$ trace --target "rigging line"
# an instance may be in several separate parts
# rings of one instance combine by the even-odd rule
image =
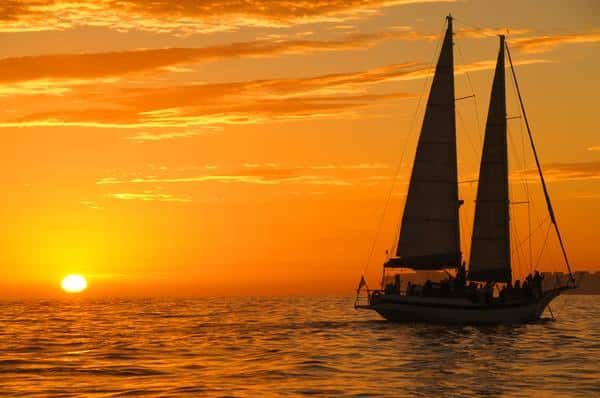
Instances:
[[[455,112],[458,117],[458,118],[460,125],[464,126],[464,130],[468,132],[465,134],[473,152],[475,157],[474,161],[476,166],[473,168],[476,169],[477,167],[477,157],[478,153],[469,133],[470,132],[462,116],[461,112],[457,109],[455,109]],[[467,181],[462,181],[465,182],[478,182],[478,180],[465,180]],[[459,182],[459,185],[461,185],[461,182]]]
[[[521,163],[520,168],[522,169],[519,173],[522,187],[527,198],[527,201],[521,203],[527,203],[527,211],[528,231],[530,237],[531,235],[530,199],[528,187],[526,178],[524,177],[525,161],[525,153],[523,149],[523,157],[521,158],[518,153],[516,149],[517,147],[512,129],[507,126],[507,133],[511,146],[516,150],[511,151],[516,164]],[[529,269],[530,273],[532,272],[531,251],[531,240],[532,239],[528,238],[529,244]],[[521,245],[519,245],[520,250]],[[518,202],[514,202],[515,204]]]
[[[542,222],[537,225],[533,232],[530,232],[528,236],[524,239],[519,242],[518,243],[519,248],[520,247],[524,245],[527,241],[531,242],[531,239],[533,235],[537,233],[540,228],[546,223],[547,219],[543,219]]]
[[[513,78],[518,95],[519,102],[529,137],[537,167],[546,201],[550,217],[558,238],[562,253],[569,273],[570,281],[574,284],[574,279],[560,230],[556,221],[553,209],[539,160],[526,114],[516,75],[508,46],[505,46],[509,61]]]
[[[524,143],[524,137],[522,129],[522,124],[520,124],[521,142],[522,155],[521,162],[521,169],[519,172],[521,182],[525,195],[527,199],[527,221],[528,231],[531,236],[531,213],[530,211],[531,207],[530,203],[531,199],[529,192],[528,182],[526,177],[524,176],[524,172],[526,169],[526,165]],[[532,271],[532,252],[531,239],[529,239],[529,251],[528,249],[529,257],[529,268],[530,274]],[[511,131],[510,136],[511,145],[515,148],[515,155],[517,152],[516,150],[517,146],[513,134]],[[520,156],[515,156],[518,161]]]
[[[483,140],[480,123],[479,116],[477,98],[475,93],[469,71],[465,71],[465,75],[467,79],[472,95],[475,111],[475,116],[478,135],[479,133],[480,144]],[[458,49],[459,56],[463,64],[466,64],[460,45],[456,42],[457,51]]]
[[[521,256],[520,246],[516,246],[510,253],[511,257],[514,252],[516,254],[515,257],[517,261],[519,273],[523,271],[522,260]],[[514,222],[510,222],[511,232],[509,238],[509,246],[510,244],[510,237],[514,238],[515,242],[519,242],[520,240],[519,236],[518,231]],[[509,219],[514,218],[511,217],[511,213],[516,210],[513,208],[509,208]],[[515,194],[509,191],[509,195],[513,195]],[[510,246],[509,249],[510,251]]]
[[[431,78],[426,78],[424,81],[413,117],[411,121],[408,134],[406,135],[402,145],[403,149],[398,163],[395,170],[393,179],[384,205],[378,222],[378,226],[373,240],[372,242],[367,261],[363,270],[363,276],[366,272],[371,262],[374,252],[383,224],[387,210],[389,206],[402,164],[406,151],[407,144],[409,137],[411,137],[414,130],[414,126],[426,89],[428,83]],[[441,50],[443,39],[438,41],[438,45],[430,64],[431,68],[436,57]],[[440,34],[440,38],[444,34],[445,28],[445,23]]]
[[[529,181],[525,174],[527,167],[527,159],[525,147],[526,138],[523,129],[523,125],[522,121],[519,125],[519,132],[521,139],[522,167],[519,173],[520,177],[527,199],[527,220],[529,237],[532,236],[532,209],[535,216],[535,204],[532,198],[529,187]],[[533,249],[532,247],[533,243],[531,237],[528,241],[529,261],[529,268],[530,274],[533,270]],[[509,79],[511,82],[512,90],[516,98],[518,95],[514,81]],[[522,119],[521,115],[509,118],[506,118],[511,120],[517,118]],[[541,220],[545,223],[545,218]],[[536,222],[539,218],[536,216]]]
[[[548,239],[552,224],[550,224],[552,223],[548,224],[548,229],[547,229],[543,245],[542,246],[540,249],[540,252],[537,259],[535,267],[537,269],[541,260],[543,254],[546,246],[547,244]]]
[[[528,231],[530,237],[532,233],[532,228],[531,210],[533,206],[532,203],[532,199],[530,195],[529,187],[529,183],[526,177],[523,177],[524,171],[521,173],[521,175],[527,198],[527,209]],[[526,158],[525,153],[525,137],[523,131],[523,126],[521,122],[520,125],[521,144],[523,156],[523,171],[527,168]],[[529,256],[528,258],[530,273],[533,271],[532,254],[532,240],[533,239],[529,238],[528,243],[528,252]]]
[[[521,173],[521,179],[522,179],[528,201],[527,208],[528,230],[530,237],[532,234],[532,211],[535,207],[531,196],[529,186],[529,182],[525,174],[525,170],[527,170],[527,160],[525,148],[525,134],[523,130],[523,124],[521,121],[519,124],[519,131],[521,138],[521,148],[523,156],[523,165]],[[528,241],[529,267],[530,274],[533,272],[533,256],[532,241],[531,236]],[[513,91],[516,95],[516,90],[513,83]]]
[[[517,153],[512,131],[507,122],[506,128],[507,138],[507,147],[509,143],[511,148],[515,148],[515,150],[509,152],[513,159],[515,164],[521,163],[521,160],[518,153]],[[523,260],[522,259],[521,245],[519,245],[511,252],[516,254],[519,261],[519,271],[524,272]],[[516,222],[511,222],[512,230],[511,237],[514,232],[514,237],[516,240],[517,244],[520,240],[518,232],[518,228],[516,228]],[[514,197],[515,193],[511,188],[510,195]],[[521,203],[515,201],[513,202],[511,201],[512,205],[513,204]],[[517,209],[512,208],[510,209],[511,213]],[[510,218],[514,220],[518,218],[515,216]],[[509,164],[511,163],[509,160]]]
[[[521,254],[518,246],[516,247],[515,247],[511,254],[511,257],[513,257],[512,254],[514,254],[514,258],[516,259],[517,267],[519,274],[523,273],[522,272]],[[514,233],[514,238],[518,241],[519,237],[518,239],[516,228],[513,222],[510,226],[511,228],[511,237]]]

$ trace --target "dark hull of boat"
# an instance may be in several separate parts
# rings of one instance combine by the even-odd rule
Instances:
[[[395,295],[384,295],[373,297],[370,304],[357,307],[374,310],[387,320],[394,322],[418,322],[452,324],[513,324],[526,323],[538,320],[549,303],[567,288],[558,288],[543,292],[539,298],[519,303],[503,303],[481,304],[473,303],[466,299],[416,297]]]

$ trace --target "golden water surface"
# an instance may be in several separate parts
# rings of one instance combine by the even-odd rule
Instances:
[[[520,326],[477,327],[387,323],[370,312],[354,311],[352,298],[239,298],[36,301],[0,301],[0,394],[19,396],[195,396],[210,397],[279,396],[386,397],[407,396],[600,396],[600,296],[569,296],[559,298],[554,307],[559,319]]]

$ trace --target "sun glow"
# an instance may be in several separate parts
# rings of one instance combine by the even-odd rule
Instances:
[[[82,275],[74,274],[65,276],[61,282],[61,286],[64,291],[68,293],[79,293],[83,291],[87,288],[87,281]]]

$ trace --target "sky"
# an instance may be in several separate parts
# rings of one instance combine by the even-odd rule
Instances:
[[[456,98],[457,120],[460,195],[466,202],[461,211],[461,240],[464,257],[468,257],[477,173],[499,33],[507,36],[536,144],[573,269],[600,269],[600,136],[597,125],[599,79],[595,78],[600,57],[600,3],[590,0],[532,2],[467,0],[233,0],[180,1],[102,0],[98,1],[14,0],[0,4],[0,219],[0,296],[30,297],[60,294],[60,280],[68,273],[81,273],[89,280],[89,296],[351,294],[362,274],[376,287],[386,249],[393,249],[431,76],[448,12],[455,17]],[[533,269],[562,272],[565,268],[551,228],[511,82],[508,93],[511,206],[514,275],[521,276]]]

